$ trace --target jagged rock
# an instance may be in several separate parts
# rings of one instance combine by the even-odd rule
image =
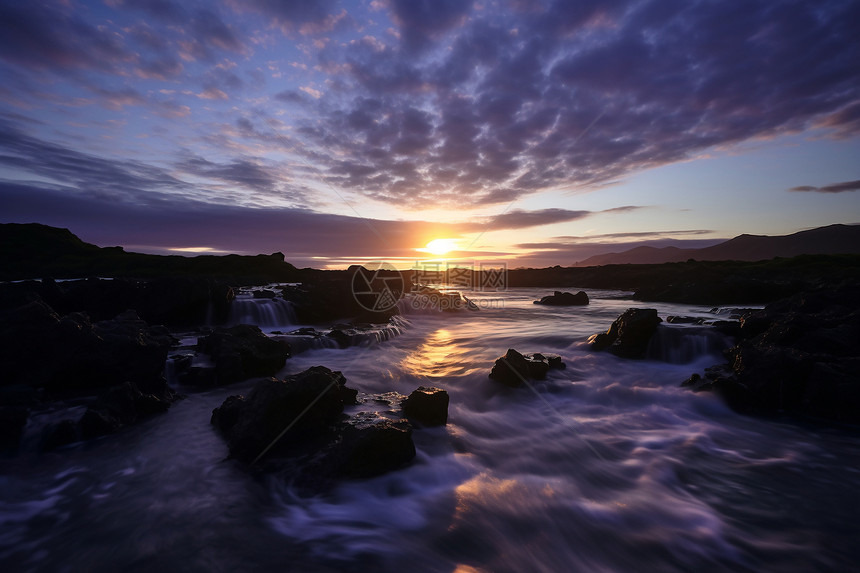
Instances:
[[[508,386],[517,387],[522,385],[530,379],[545,379],[550,368],[564,368],[565,366],[559,357],[555,355],[546,355],[538,353],[524,355],[513,349],[509,349],[504,356],[497,359],[489,375],[490,378]]]
[[[289,343],[267,337],[256,325],[238,325],[227,328],[219,327],[209,335],[198,338],[197,350],[210,356],[214,365],[214,378],[207,375],[183,379],[184,384],[212,380],[216,385],[223,385],[253,377],[273,375],[285,365],[286,360],[290,355]]]
[[[409,420],[417,422],[425,426],[435,426],[447,424],[449,397],[445,390],[433,387],[428,388],[421,386],[410,394],[402,403],[402,409],[404,414]]]
[[[580,291],[575,294],[568,292],[554,291],[554,294],[542,297],[539,301],[534,301],[534,304],[538,304],[554,306],[566,306],[589,305],[589,300],[588,296],[584,291]]]
[[[259,290],[253,291],[253,297],[256,299],[273,299],[276,297],[276,293],[274,291],[266,289]]]
[[[594,335],[588,341],[592,350],[599,351],[608,349],[611,353],[623,358],[632,358],[636,359],[644,357],[649,342],[662,320],[658,317],[656,309],[643,309],[631,308],[626,311],[614,321],[607,332]]]

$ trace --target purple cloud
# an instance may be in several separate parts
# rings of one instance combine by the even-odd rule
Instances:
[[[790,188],[789,191],[800,192],[838,193],[856,191],[860,191],[860,180],[852,181],[829,184],[821,187],[809,186],[798,186]]]

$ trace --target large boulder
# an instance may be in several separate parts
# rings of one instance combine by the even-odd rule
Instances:
[[[283,368],[290,353],[290,345],[286,342],[270,338],[263,333],[258,326],[250,325],[238,325],[228,328],[218,327],[211,334],[198,338],[197,351],[210,356],[214,366],[214,374],[210,377],[202,376],[183,379],[183,382],[190,383],[206,381],[219,386],[254,377],[271,376]]]
[[[522,354],[514,349],[509,349],[505,355],[496,360],[488,377],[507,386],[516,387],[521,386],[529,380],[540,380],[545,379],[548,372],[551,368],[563,369],[565,366],[558,355],[547,355],[539,353],[529,354]]]
[[[617,318],[605,333],[596,334],[589,338],[589,344],[592,350],[598,351],[607,350],[618,357],[636,359],[644,357],[649,343],[658,326],[663,321],[658,317],[656,309],[644,309],[630,308]]]
[[[269,378],[259,381],[247,396],[234,396],[227,398],[221,406],[213,411],[211,421],[226,439],[232,457],[245,462],[253,462],[269,445],[271,454],[284,453],[316,443],[327,441],[334,433],[335,428],[341,420],[344,406],[355,402],[356,391],[345,387],[346,381],[341,373],[318,365],[286,379]]]
[[[359,413],[349,418],[343,414],[344,406],[356,403],[357,391],[348,388],[342,374],[319,365],[281,380],[271,378],[259,381],[247,396],[230,396],[213,412],[211,422],[227,441],[231,457],[249,464],[259,462],[267,469],[288,469],[295,484],[303,491],[315,492],[323,490],[342,478],[368,478],[403,467],[415,457],[411,426],[407,420],[390,419],[371,413]]]
[[[444,390],[438,388],[421,386],[410,394],[402,403],[402,409],[404,414],[409,420],[414,421],[424,426],[438,426],[447,424],[449,399],[448,393]]]
[[[539,301],[534,301],[534,304],[537,304],[553,306],[574,306],[589,305],[589,300],[588,295],[583,291],[579,291],[575,294],[568,292],[554,291],[554,294],[542,297]]]

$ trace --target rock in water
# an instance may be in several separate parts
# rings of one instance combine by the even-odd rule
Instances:
[[[538,301],[534,301],[534,304],[539,304],[553,306],[574,306],[589,305],[589,299],[585,291],[580,291],[575,294],[568,292],[554,291],[554,294],[543,297]]]
[[[403,401],[402,405],[403,413],[408,419],[413,420],[424,426],[437,426],[447,424],[449,396],[445,390],[433,387],[428,388],[422,386],[411,393],[408,398]]]
[[[508,386],[517,387],[521,386],[530,379],[545,379],[549,368],[564,368],[565,366],[558,355],[546,355],[538,353],[524,355],[513,349],[509,349],[505,355],[497,359],[489,375],[490,378]]]
[[[649,342],[656,330],[658,324],[662,322],[655,309],[643,309],[631,308],[626,311],[614,321],[607,332],[594,335],[588,341],[592,350],[598,351],[607,350],[619,357],[636,359],[644,357]]]
[[[256,384],[246,398],[242,396],[229,396],[222,405],[213,411],[211,421],[226,438],[231,457],[250,463],[277,439],[281,432],[292,424],[290,428],[270,450],[275,453],[288,452],[297,445],[308,445],[324,441],[334,435],[334,427],[340,422],[345,404],[354,403],[356,391],[345,387],[346,380],[340,372],[317,366],[285,379],[270,378],[262,380]]]
[[[729,363],[706,370],[703,384],[695,384],[688,381],[685,386],[717,391],[734,410],[755,414],[787,414],[813,417],[818,420],[852,424],[860,423],[860,345],[860,311],[857,306],[860,285],[848,283],[842,285],[803,293],[768,305],[764,310],[751,312],[742,317],[738,344],[726,352]]]
[[[251,464],[264,454],[268,468],[291,467],[293,477],[299,487],[313,492],[323,490],[340,478],[367,478],[400,468],[411,461],[415,455],[411,426],[408,421],[382,418],[374,414],[360,413],[350,418],[343,415],[344,405],[356,403],[357,391],[345,387],[346,381],[340,372],[334,372],[321,365],[282,380],[271,378],[260,381],[247,396],[229,396],[212,414],[211,422],[227,440],[231,457]]]
[[[267,337],[256,325],[238,325],[230,328],[217,328],[213,333],[198,340],[198,350],[210,356],[215,365],[215,384],[222,385],[253,377],[273,375],[285,365],[286,360],[290,355],[290,348],[288,343]]]

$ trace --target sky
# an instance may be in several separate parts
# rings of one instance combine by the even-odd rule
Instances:
[[[401,267],[438,256],[467,265],[503,261],[510,266],[570,265],[596,254],[622,251],[637,245],[699,247],[744,233],[778,235],[830,224],[860,222],[860,2],[765,0],[619,0],[603,1],[477,0],[228,0],[205,2],[166,0],[0,0],[0,222],[35,222],[67,228],[88,242],[148,253],[282,253],[295,265],[337,269],[357,262],[386,261]]]

